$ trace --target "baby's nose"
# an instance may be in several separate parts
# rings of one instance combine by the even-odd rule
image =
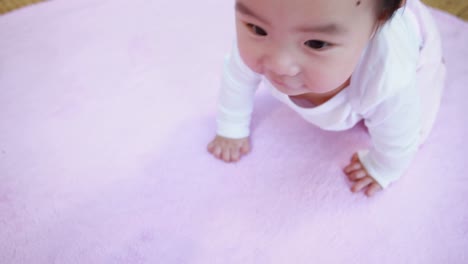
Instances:
[[[273,72],[275,75],[280,76],[295,76],[300,72],[300,68],[296,61],[292,55],[287,53],[288,52],[282,52],[280,53],[276,53],[270,56],[269,60],[267,60],[266,67],[269,71]]]

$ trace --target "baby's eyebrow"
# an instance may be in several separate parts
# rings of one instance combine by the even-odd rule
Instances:
[[[263,23],[268,25],[269,24],[267,20],[263,18],[254,12],[252,10],[242,3],[238,1],[236,1],[235,6],[235,10],[240,13],[253,17],[257,19]]]
[[[337,24],[333,23],[328,23],[330,24],[326,24],[314,26],[304,26],[296,28],[296,31],[303,33],[321,33],[336,34],[340,34],[346,32],[347,30],[341,26]]]
[[[347,30],[341,26],[335,23],[328,23],[330,24],[326,24],[314,26],[304,26],[296,28],[297,33],[298,32],[305,33],[319,33],[336,34],[340,34],[346,32]],[[236,1],[235,8],[236,11],[245,15],[247,15],[253,17],[257,19],[263,23],[269,25],[268,21],[257,14],[249,8],[244,4],[239,1]]]

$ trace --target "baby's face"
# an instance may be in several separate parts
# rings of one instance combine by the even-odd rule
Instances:
[[[377,23],[374,0],[236,0],[236,21],[238,45],[241,57],[252,70],[265,76],[277,89],[290,96],[299,95],[308,93],[323,94],[330,92],[340,87],[349,80],[363,50],[374,32]]]

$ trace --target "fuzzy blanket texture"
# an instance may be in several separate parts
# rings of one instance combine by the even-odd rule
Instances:
[[[206,144],[214,136],[217,93],[224,55],[230,48],[234,36],[233,1],[208,0],[183,2],[168,0],[55,0],[32,6],[0,17],[0,263],[10,264],[57,263],[297,263],[468,263],[468,121],[466,108],[468,95],[468,24],[444,12],[432,11],[443,35],[445,58],[448,69],[447,84],[438,120],[433,132],[402,179],[373,198],[352,194],[342,169],[353,152],[368,145],[369,139],[362,125],[345,132],[324,132],[305,122],[262,89],[258,93],[252,128],[253,151],[237,164],[226,164],[215,159],[206,152]]]

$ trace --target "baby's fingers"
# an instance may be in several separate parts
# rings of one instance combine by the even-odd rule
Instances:
[[[231,149],[230,153],[231,161],[235,162],[239,160],[240,158],[240,154],[239,149],[235,148],[233,149]]]
[[[351,189],[353,193],[359,192],[369,185],[369,184],[373,183],[373,179],[369,176],[367,176],[359,180],[353,185]]]
[[[382,190],[382,188],[378,183],[374,182],[375,183],[372,183],[368,189],[367,188],[366,195],[369,197],[373,196],[375,193],[381,190]]]
[[[347,174],[348,178],[352,181],[356,181],[363,178],[367,176],[367,172],[365,170],[361,169],[353,171],[351,173]]]
[[[240,153],[243,155],[248,153],[249,151],[250,153],[250,145],[248,141],[240,147]]]
[[[211,142],[207,145],[207,151],[211,153],[213,153],[214,147],[215,145],[213,141]]]
[[[208,147],[208,151],[214,156],[219,159],[221,159],[222,150],[221,147],[218,146],[213,144],[214,145],[209,145]]]
[[[221,159],[225,161],[226,162],[230,162],[231,156],[230,149],[226,148],[222,150]]]
[[[352,162],[344,168],[344,172],[347,174],[349,174],[355,171],[363,169],[362,168],[362,167],[361,163],[357,162]]]

